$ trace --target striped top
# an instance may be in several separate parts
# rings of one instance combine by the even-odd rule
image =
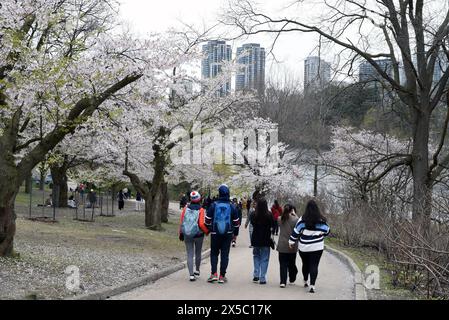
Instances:
[[[291,235],[289,240],[289,244],[293,245],[298,242],[298,247],[299,251],[304,252],[311,252],[324,250],[324,237],[328,235],[330,231],[330,229],[326,222],[317,223],[313,229],[306,228],[306,224],[301,220],[299,220],[296,225]]]

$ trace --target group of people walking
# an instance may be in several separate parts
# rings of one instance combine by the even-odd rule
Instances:
[[[302,261],[302,268],[303,284],[311,293],[315,293],[315,286],[318,274],[318,267],[324,248],[324,239],[330,232],[329,227],[317,204],[313,199],[307,203],[303,216],[298,217],[296,210],[292,203],[288,203],[282,208],[276,200],[270,211],[266,199],[260,198],[249,204],[245,228],[250,228],[251,247],[253,251],[253,282],[263,285],[267,283],[267,273],[269,264],[271,249],[276,249],[278,253],[280,276],[280,287],[285,288],[288,280],[291,284],[295,283],[299,272],[296,263],[296,255],[298,251]],[[201,206],[201,195],[195,190],[190,195],[190,202],[182,209],[179,232],[179,239],[185,242],[187,254],[187,262],[190,280],[195,282],[200,275],[201,257],[204,237],[211,234],[211,252],[210,256],[211,274],[207,281],[212,282],[225,283],[231,245],[234,246],[242,220],[242,207],[231,202],[229,188],[223,184],[219,189],[219,197],[206,209]],[[279,238],[276,244],[275,238],[276,234]],[[220,256],[220,266],[217,265]]]

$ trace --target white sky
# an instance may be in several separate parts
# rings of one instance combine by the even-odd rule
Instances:
[[[180,21],[201,27],[215,24],[220,8],[226,4],[227,0],[120,0],[121,4],[120,10],[122,19],[127,22],[133,31],[141,35],[151,32],[162,32],[171,27],[181,26]],[[311,34],[292,33],[282,35],[278,41],[273,51],[278,62],[274,61],[273,56],[267,56],[266,71],[266,77],[280,80],[284,79],[284,75],[290,78],[301,81],[303,80],[304,66],[304,61],[306,57],[312,53],[317,44],[317,37]],[[234,55],[237,48],[240,44],[247,42],[254,42],[259,43],[269,51],[273,42],[273,36],[264,34],[252,37],[246,40],[240,40],[235,43],[228,42],[233,46]],[[276,12],[292,1],[290,0],[261,0],[265,6],[269,8],[271,12]]]

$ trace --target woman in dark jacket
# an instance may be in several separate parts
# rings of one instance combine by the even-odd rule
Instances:
[[[285,289],[288,276],[290,283],[295,283],[298,272],[296,265],[296,253],[298,250],[298,246],[294,244],[293,248],[289,248],[289,239],[299,219],[295,213],[292,205],[287,204],[284,207],[282,214],[278,219],[278,223],[280,231],[279,236],[277,250],[279,252],[280,272],[280,287]]]
[[[253,282],[258,282],[261,284],[266,284],[266,275],[268,268],[270,253],[272,230],[274,226],[273,216],[268,209],[267,201],[262,198],[257,201],[255,212],[251,217],[251,222],[253,229],[251,240],[251,244],[253,247],[253,259],[254,265]]]

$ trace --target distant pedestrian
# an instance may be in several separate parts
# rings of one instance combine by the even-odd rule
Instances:
[[[248,197],[248,199],[246,203],[247,213],[248,216],[249,214],[249,212],[251,208],[252,201],[250,197]]]
[[[318,274],[318,267],[324,248],[324,238],[329,234],[330,229],[326,222],[326,218],[322,214],[317,204],[314,200],[310,200],[306,206],[304,214],[300,220],[297,223],[290,237],[289,244],[292,249],[299,240],[298,247],[300,256],[302,260],[302,271],[304,279],[304,287],[309,287],[308,281],[310,275],[310,293],[315,293],[315,285]]]
[[[230,189],[225,185],[221,185],[219,188],[219,196],[218,200],[214,202],[208,210],[206,216],[206,224],[211,233],[211,252],[210,256],[211,264],[211,275],[208,280],[208,282],[214,282],[223,283],[227,282],[226,273],[229,261],[229,255],[231,244],[231,242],[239,227],[239,219],[237,210],[230,202]],[[218,258],[220,254],[220,275],[218,276],[217,272]]]
[[[253,231],[251,239],[251,244],[253,247],[253,259],[254,265],[253,282],[262,284],[263,285],[267,283],[266,274],[268,269],[270,254],[270,248],[272,245],[272,240],[271,236],[274,225],[273,217],[268,209],[267,201],[263,198],[258,198],[256,206],[255,213],[251,218],[251,223],[253,226]]]
[[[205,234],[210,233],[205,224],[205,211],[201,206],[201,196],[198,192],[194,191],[190,194],[191,202],[189,205],[183,208],[181,215],[179,233],[179,239],[185,242],[187,255],[187,264],[190,278],[190,281],[194,281],[200,276],[200,272],[202,249]],[[195,258],[195,271],[194,268],[194,256]]]
[[[242,219],[242,209],[238,202],[237,198],[234,198],[232,202],[232,205],[237,209],[239,220],[239,226],[235,232],[234,235],[232,242],[232,247],[236,247],[236,244],[237,238],[239,234],[240,227]]]
[[[273,205],[271,209],[271,212],[273,216],[274,224],[275,222],[273,234],[276,235],[278,235],[279,230],[278,219],[282,214],[282,208],[279,204],[278,200],[275,200]]]
[[[125,196],[123,190],[121,190],[118,194],[118,206],[120,211],[124,209],[124,204]]]
[[[188,200],[185,194],[181,194],[180,201],[180,209],[184,208],[187,204]]]
[[[141,209],[141,207],[143,200],[142,194],[138,191],[137,190],[136,197],[136,211],[140,211]]]
[[[255,202],[250,205],[253,207],[251,207],[247,216],[247,218],[245,224],[245,229],[248,228],[249,228],[249,233],[250,243],[249,248],[253,248],[251,244],[251,240],[253,231],[253,226],[251,223],[251,217],[254,215],[255,211]]]
[[[287,204],[284,207],[281,217],[278,218],[279,234],[277,249],[279,253],[280,273],[280,287],[285,289],[287,281],[288,276],[290,283],[295,283],[298,271],[296,265],[296,255],[298,248],[296,244],[290,249],[289,243],[289,239],[299,219],[295,213],[292,206]]]
[[[88,199],[89,203],[87,207],[90,208],[94,208],[96,204],[97,200],[97,198],[96,194],[93,189],[91,189],[88,194]]]

